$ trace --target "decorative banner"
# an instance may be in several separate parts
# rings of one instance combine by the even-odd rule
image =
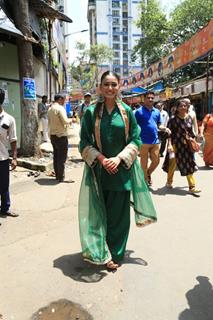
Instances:
[[[139,72],[135,74],[130,77],[121,79],[120,86],[121,84],[121,90],[130,89],[136,86],[146,87],[154,82],[155,82],[172,73],[176,70],[194,61],[195,60],[204,56],[213,49],[213,19],[209,21],[208,25],[198,32],[189,40],[185,42],[174,50],[174,51],[154,64],[150,65],[148,69]]]
[[[23,78],[23,95],[24,99],[35,100],[36,100],[36,94],[35,83],[35,79],[29,78]]]

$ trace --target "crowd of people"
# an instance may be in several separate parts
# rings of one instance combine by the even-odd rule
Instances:
[[[148,91],[144,96],[144,102],[134,110],[119,98],[119,76],[115,73],[108,71],[102,75],[99,88],[100,95],[95,103],[91,104],[91,95],[88,91],[84,96],[84,101],[78,111],[81,124],[79,150],[85,163],[83,176],[79,194],[79,218],[80,236],[83,258],[94,264],[105,265],[108,270],[115,271],[121,264],[124,258],[130,225],[130,206],[134,209],[136,226],[143,227],[158,220],[150,192],[150,188],[153,183],[153,173],[160,163],[160,157],[164,157],[162,169],[167,172],[166,188],[173,189],[173,178],[176,167],[182,176],[186,176],[190,194],[197,194],[201,192],[196,183],[194,173],[197,169],[195,153],[199,148],[196,139],[203,139],[203,159],[207,167],[213,165],[213,110],[204,117],[200,130],[198,129],[195,111],[188,98],[178,100],[169,113],[165,110],[163,101],[155,101],[155,92]],[[63,182],[65,178],[65,164],[67,156],[68,146],[67,128],[74,120],[68,117],[64,108],[65,96],[57,93],[51,106],[47,104],[47,97],[43,96],[41,102],[38,106],[38,116],[41,121],[44,141],[51,141],[53,148],[54,177],[59,182]],[[16,156],[17,158],[15,119],[5,112],[2,105],[4,100],[4,91],[0,88],[0,175],[1,215],[17,216],[10,211],[9,182],[9,156],[7,143],[10,142],[12,153],[12,170],[16,167]]]

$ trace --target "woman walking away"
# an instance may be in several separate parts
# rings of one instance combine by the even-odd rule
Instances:
[[[175,115],[168,121],[168,126],[171,131],[171,135],[168,140],[168,149],[166,157],[163,166],[163,170],[167,172],[167,182],[166,186],[169,188],[172,188],[173,178],[176,167],[177,166],[179,170],[181,175],[187,177],[188,184],[190,193],[195,194],[199,193],[202,191],[196,187],[196,183],[193,174],[197,169],[197,166],[194,159],[194,152],[190,150],[190,148],[187,142],[188,137],[194,138],[194,134],[192,128],[192,118],[188,114],[188,106],[184,100],[179,100],[177,103]]]
[[[208,166],[213,165],[213,106],[210,114],[208,114],[204,117],[200,131],[200,136],[203,137],[204,135],[205,142],[204,140],[203,159],[204,161],[206,166]]]
[[[102,75],[101,79],[100,90],[102,97],[96,104],[88,107],[82,120],[80,147],[80,151],[85,162],[84,174],[82,180],[79,198],[79,218],[80,234],[83,257],[92,263],[106,266],[110,270],[116,270],[124,257],[129,232],[130,222],[130,193],[132,193],[133,204],[135,211],[136,224],[139,226],[144,226],[152,222],[156,221],[156,214],[150,194],[146,185],[140,165],[137,159],[138,150],[141,144],[137,123],[130,107],[129,107],[117,98],[119,90],[119,78],[117,74],[107,71]]]

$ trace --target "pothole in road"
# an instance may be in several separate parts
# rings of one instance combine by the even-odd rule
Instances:
[[[40,309],[32,316],[31,320],[92,320],[93,318],[87,311],[83,309],[80,305],[64,299],[58,301],[50,303],[51,304],[46,307],[44,307]]]

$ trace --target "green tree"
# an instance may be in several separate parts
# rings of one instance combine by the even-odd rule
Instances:
[[[173,12],[171,12],[169,25],[171,40],[172,38],[173,46],[175,47],[181,44],[185,41],[191,38],[195,33],[201,29],[207,24],[209,20],[213,18],[213,0],[184,0],[175,8]]]
[[[79,86],[85,91],[90,90],[94,88],[97,82],[99,74],[99,70],[98,66],[103,63],[108,63],[113,57],[113,52],[110,48],[103,44],[97,45],[92,45],[89,50],[84,42],[76,42],[76,48],[78,53],[76,58],[71,65],[70,70],[72,78],[76,80]]]
[[[170,21],[169,26],[171,38],[174,47],[176,47],[188,40],[208,23],[213,17],[213,0],[184,0],[173,11],[170,16]],[[206,73],[206,63],[200,64],[192,63],[178,70],[167,78],[169,82],[175,84],[181,83],[195,78],[204,76]],[[212,61],[212,55],[210,55],[210,61]],[[205,62],[206,58],[201,61]]]
[[[141,62],[144,67],[156,61],[163,55],[168,54],[169,46],[169,31],[167,18],[165,13],[161,9],[158,0],[148,0],[146,4],[144,0],[139,4],[140,16],[136,23],[137,27],[141,29],[143,36],[139,40],[133,51],[132,59],[134,60],[137,56],[141,58]]]

